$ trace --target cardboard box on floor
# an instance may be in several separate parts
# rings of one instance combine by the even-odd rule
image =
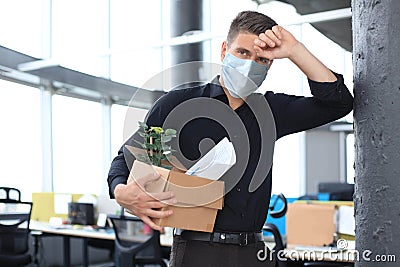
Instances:
[[[318,204],[293,203],[288,205],[288,210],[286,216],[286,223],[287,245],[289,247],[295,247],[296,245],[309,246],[325,246],[331,244],[334,240],[334,236],[336,232],[336,214],[335,216],[336,205],[332,204],[326,204],[322,205]]]
[[[205,232],[212,232],[218,210],[222,209],[223,205],[224,185],[223,181],[215,181],[195,176],[191,176],[175,169],[170,170],[146,164],[137,160],[135,160],[131,170],[128,182],[132,182],[134,178],[139,179],[156,171],[161,175],[160,179],[147,185],[146,190],[151,193],[163,192],[168,191],[173,191],[178,203],[161,209],[162,210],[168,209],[173,211],[173,215],[160,219],[154,219],[155,223],[160,226],[165,226]]]

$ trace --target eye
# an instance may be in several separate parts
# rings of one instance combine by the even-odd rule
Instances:
[[[259,64],[268,65],[270,62],[270,60],[266,58],[260,58],[257,60],[261,63]]]
[[[237,52],[238,54],[246,56],[248,54],[247,51],[247,50],[242,49],[238,49]]]

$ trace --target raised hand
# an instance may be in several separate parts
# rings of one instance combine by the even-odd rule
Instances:
[[[281,26],[277,25],[272,27],[272,29],[260,34],[254,41],[254,48],[258,57],[270,59],[271,60],[283,58],[287,58],[297,65],[304,74],[311,80],[319,82],[333,82],[337,80],[336,76],[300,42],[288,31]]]
[[[254,41],[254,48],[257,53],[258,57],[264,57],[272,60],[282,58],[290,58],[293,53],[295,47],[301,43],[288,31],[281,26],[277,25],[272,27],[272,29],[260,34]]]

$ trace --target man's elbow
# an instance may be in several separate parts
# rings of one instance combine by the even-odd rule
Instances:
[[[351,95],[349,91],[348,94],[345,98],[343,107],[344,111],[344,116],[348,114],[353,110],[354,104],[354,99],[352,95]]]

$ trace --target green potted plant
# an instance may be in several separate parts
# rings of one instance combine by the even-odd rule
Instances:
[[[146,163],[150,163],[156,166],[163,167],[169,167],[167,166],[162,166],[163,161],[169,161],[173,151],[174,151],[167,143],[171,141],[176,135],[176,130],[172,129],[167,129],[165,130],[160,127],[149,126],[143,122],[139,122],[139,126],[141,130],[138,134],[143,138],[143,142],[141,142],[134,140],[142,148],[147,152],[143,155],[139,155],[138,160]]]

